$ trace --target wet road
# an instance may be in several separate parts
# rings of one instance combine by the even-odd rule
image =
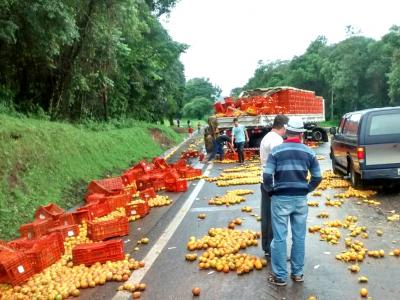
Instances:
[[[126,240],[126,251],[132,253],[135,259],[144,259],[147,265],[143,270],[134,272],[132,278],[134,282],[139,279],[147,284],[147,289],[142,295],[142,299],[193,299],[191,291],[193,287],[201,287],[201,299],[306,299],[313,294],[319,299],[333,300],[338,299],[360,299],[359,292],[360,287],[366,287],[372,299],[400,299],[400,258],[387,255],[394,248],[400,248],[400,222],[390,223],[385,219],[391,210],[400,211],[400,191],[383,189],[378,195],[372,198],[383,203],[377,207],[369,206],[354,199],[347,199],[341,208],[324,206],[325,196],[344,191],[344,189],[324,190],[321,197],[310,196],[309,200],[320,201],[320,207],[310,207],[307,226],[323,224],[324,220],[315,216],[323,210],[330,213],[329,220],[343,220],[347,214],[359,217],[358,226],[367,226],[369,239],[356,238],[364,242],[368,249],[385,249],[386,255],[383,259],[366,258],[360,265],[361,271],[357,274],[351,273],[347,268],[350,264],[336,260],[335,255],[346,249],[343,241],[348,231],[341,228],[342,238],[337,246],[319,240],[319,233],[312,234],[307,233],[306,248],[305,282],[300,284],[289,281],[287,287],[276,287],[267,283],[267,275],[270,271],[270,265],[260,271],[255,271],[239,277],[234,271],[227,274],[198,269],[197,262],[185,262],[186,246],[190,236],[199,238],[205,235],[210,227],[225,227],[231,219],[246,218],[238,229],[260,230],[260,221],[239,209],[243,206],[251,206],[256,214],[260,214],[260,192],[259,185],[217,187],[214,182],[192,181],[187,193],[171,195],[175,201],[172,206],[160,208],[154,208],[149,216],[131,224],[131,234]],[[214,196],[221,195],[227,190],[242,188],[254,190],[254,194],[245,196],[247,200],[241,204],[228,207],[222,206],[209,206],[207,201]],[[129,293],[115,293],[119,284],[115,283],[83,292],[84,299],[129,299]],[[329,145],[326,144],[316,150],[317,154],[324,156],[325,160],[320,160],[321,169],[325,170],[331,168],[328,155]],[[206,172],[212,177],[218,176],[222,168],[230,168],[234,166],[217,164],[210,166]],[[150,237],[150,244],[143,246],[138,252],[133,251],[137,240],[145,236]],[[263,252],[260,246],[247,248],[246,253],[262,256]],[[363,275],[369,278],[368,284],[358,284],[358,277]],[[197,218],[199,213],[204,213],[208,216],[203,221]],[[375,233],[378,228],[385,233],[379,238]]]

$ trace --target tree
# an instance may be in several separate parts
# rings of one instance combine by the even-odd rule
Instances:
[[[213,102],[208,98],[202,97],[195,97],[189,102],[184,105],[183,110],[183,114],[185,117],[201,119],[205,117],[206,115],[210,114],[212,110],[212,106]]]
[[[190,101],[196,97],[202,97],[213,100],[217,100],[218,98],[221,94],[221,90],[218,86],[214,86],[210,81],[208,78],[194,78],[187,81],[185,89],[185,94],[184,98],[186,103]]]

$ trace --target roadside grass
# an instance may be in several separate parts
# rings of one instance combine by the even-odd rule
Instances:
[[[318,123],[319,126],[324,127],[337,127],[339,123],[339,120],[328,120],[330,121],[326,121]]]
[[[23,118],[15,118],[0,114],[0,239],[12,238],[18,235],[18,229],[21,224],[31,222],[35,211],[38,206],[53,202],[66,209],[73,207],[82,201],[82,197],[87,183],[94,179],[102,178],[106,175],[114,176],[141,159],[149,159],[162,153],[168,146],[158,142],[152,132],[156,131],[164,143],[168,141],[171,146],[182,140],[182,136],[167,126],[157,125],[136,121],[131,121],[131,127],[119,129],[95,129],[63,123]],[[76,191],[80,187],[82,191]]]

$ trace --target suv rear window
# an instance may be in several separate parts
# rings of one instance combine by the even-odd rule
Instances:
[[[381,135],[400,134],[400,113],[394,113],[396,114],[392,114],[378,115],[372,116],[368,135],[372,136]]]

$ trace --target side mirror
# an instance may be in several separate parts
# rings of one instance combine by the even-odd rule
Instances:
[[[329,130],[329,132],[333,135],[334,135],[338,132],[337,131],[336,127],[331,127]]]

